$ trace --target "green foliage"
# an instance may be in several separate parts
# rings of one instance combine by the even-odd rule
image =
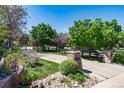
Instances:
[[[122,31],[121,33],[120,31],[119,38],[118,47],[124,47],[124,31]]]
[[[18,38],[19,36],[20,38],[20,32],[22,35],[22,31],[25,29],[27,22],[27,18],[26,20],[27,16],[27,12],[23,6],[19,6],[15,5],[11,6],[12,5],[7,5],[3,6],[0,6],[0,24],[4,25],[5,27],[5,29],[7,33],[6,32],[7,40],[9,42],[6,42],[11,50],[13,47],[13,42],[17,40]],[[1,34],[1,30],[0,32]]]
[[[22,86],[21,87],[29,86],[33,80],[34,81],[40,79],[42,79],[53,73],[57,72],[58,70],[58,65],[59,64],[55,63],[45,60],[43,60],[35,58],[29,58],[29,60],[25,62],[26,61],[20,61],[20,63],[24,66],[25,70],[24,68],[25,73],[24,74],[20,79],[22,81],[21,84],[18,84]],[[33,68],[32,66],[29,66],[29,62],[30,62],[33,64]]]
[[[12,52],[16,53],[19,52],[20,53],[22,51],[20,47],[14,47]]]
[[[67,61],[62,62],[59,66],[59,70],[63,73],[61,74],[67,75],[72,73],[76,73],[76,72],[78,68],[78,64],[76,62],[67,60]]]
[[[7,54],[7,56],[5,58],[6,64],[8,67],[8,68],[12,70],[15,69],[15,64],[21,62],[25,60],[21,59],[24,57],[24,51],[23,53],[20,49],[16,48],[13,50],[13,52]]]
[[[20,46],[25,46],[29,44],[29,40],[30,40],[29,36],[27,34],[23,34],[19,39]]]
[[[62,77],[60,80],[61,83],[63,83],[67,84],[68,87],[71,87],[71,82],[68,78]]]
[[[5,26],[1,25],[1,22],[0,25],[0,45],[1,45],[5,42],[7,34],[6,36],[6,30]]]
[[[54,39],[56,35],[56,31],[53,29],[52,28],[49,24],[45,24],[44,23],[40,24],[38,26],[32,27],[32,32],[31,33],[33,38],[37,41],[37,45],[40,46],[42,46],[43,51],[45,49],[45,45],[51,45],[52,44]]]
[[[119,64],[124,64],[124,50],[117,50],[115,51],[116,55],[114,61],[115,62]]]
[[[69,74],[69,76],[72,80],[73,79],[79,83],[79,84],[83,84],[83,83],[86,79],[87,77],[88,79],[88,76],[84,74],[84,72],[80,70],[79,70],[74,74]]]
[[[113,20],[109,22],[110,21],[104,21],[98,18],[96,18],[95,21],[91,21],[90,19],[86,19],[82,21],[80,20],[74,22],[74,26],[72,26],[69,30],[70,37],[69,38],[69,44],[78,48],[85,48],[94,49],[98,49],[102,48],[109,49],[113,48],[119,41],[119,38],[120,34],[119,34],[122,30],[121,26],[118,24],[117,20],[113,19]]]
[[[0,77],[3,73],[4,74],[8,75],[12,73],[6,64],[3,64],[0,68]]]
[[[0,48],[0,50],[3,56],[6,57],[8,53],[7,49],[3,48]]]
[[[84,74],[84,72],[78,68],[78,67],[77,63],[73,61],[67,61],[69,60],[62,62],[59,66],[59,70],[60,70],[62,74],[66,75],[72,79],[76,81],[80,84],[84,84],[83,83],[86,79],[87,77],[88,79],[88,76]],[[59,82],[67,82],[68,85],[68,80],[64,78]]]

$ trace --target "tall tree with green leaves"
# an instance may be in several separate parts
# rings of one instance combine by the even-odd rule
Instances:
[[[70,33],[69,37],[69,41],[68,41],[70,45],[71,45],[79,49],[86,48],[90,49],[89,50],[89,55],[91,55],[90,50],[94,48],[93,41],[94,43],[94,39],[92,38],[94,38],[92,33],[93,33],[91,29],[92,23],[90,19],[84,19],[83,21],[79,20],[74,22],[74,27],[73,25],[70,29],[69,27],[69,35]]]
[[[40,45],[43,50],[44,52],[45,48],[45,45],[51,45],[54,41],[54,39],[57,33],[56,33],[55,29],[54,29],[48,24],[41,23],[41,24],[36,25],[38,26],[33,26],[32,29],[31,33],[33,38],[37,41],[37,46],[39,47]]]
[[[120,26],[115,18],[114,20],[113,18],[113,20],[109,22],[110,21],[105,21],[104,24],[103,28],[104,26],[103,31],[103,41],[102,39],[103,43],[103,46],[101,46],[105,49],[109,49],[110,51],[113,47],[117,46],[116,45],[119,41],[119,36],[122,30],[121,24]]]
[[[91,25],[92,24],[90,19],[86,19],[82,21],[80,20],[74,22],[74,26],[70,27],[69,30],[69,41],[68,41],[71,46],[75,46],[75,47],[80,49],[88,46],[89,44],[88,45],[88,40],[85,39],[88,39],[86,34],[88,34],[86,32],[88,31]]]
[[[116,45],[119,41],[120,33],[122,32],[122,28],[121,25],[119,25],[116,19],[114,19],[111,21],[103,21],[102,19],[98,18],[96,18],[95,21],[92,21],[88,19],[82,20],[84,21],[79,20],[74,22],[74,26],[72,26],[69,30],[69,34],[70,34],[69,38],[69,42],[71,45],[76,47],[80,49],[85,47],[90,49],[97,49],[104,48],[106,50],[112,50],[112,48],[116,46]],[[90,56],[90,53],[89,54]]]
[[[118,48],[123,47],[124,47],[124,31],[122,31],[121,33],[120,31],[119,37],[119,41],[117,45]]]

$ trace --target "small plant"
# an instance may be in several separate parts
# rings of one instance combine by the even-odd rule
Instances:
[[[22,51],[21,48],[17,47],[14,47],[13,50],[14,53],[21,52]]]
[[[48,85],[51,85],[52,83],[50,79],[48,82]]]
[[[69,74],[69,77],[74,80],[78,82],[78,84],[83,84],[84,81],[88,78],[90,78],[86,75],[85,75],[83,71],[79,70],[78,69],[77,73],[73,74]]]
[[[63,77],[60,79],[60,83],[64,83],[67,84],[68,87],[71,87],[71,81],[67,78]]]
[[[59,66],[59,70],[63,73],[61,74],[67,75],[72,73],[76,73],[76,72],[78,69],[78,64],[74,61],[67,61],[69,60],[62,62]]]
[[[0,48],[1,56],[6,57],[8,53],[7,49],[4,48]]]

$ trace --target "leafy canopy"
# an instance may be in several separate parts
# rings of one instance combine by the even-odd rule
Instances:
[[[47,45],[51,45],[52,44],[54,39],[56,35],[56,31],[48,24],[41,23],[41,24],[36,25],[38,26],[33,26],[32,29],[32,33],[31,31],[32,36],[36,41],[37,39],[38,44],[41,46]]]
[[[113,19],[113,20],[109,22],[110,21],[103,21],[102,19],[98,18],[97,18],[93,21],[92,21],[89,19],[84,19],[83,21],[79,20],[74,22],[74,27],[73,25],[70,29],[69,27],[69,44],[76,47],[77,48],[81,48],[79,49],[83,48],[98,49],[102,48],[109,49],[113,48],[119,41],[120,31],[121,33],[122,29],[121,25],[119,25],[116,19]]]

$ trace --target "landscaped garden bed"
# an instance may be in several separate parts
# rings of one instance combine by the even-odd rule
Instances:
[[[25,60],[18,62],[24,66],[24,71],[23,75],[17,78],[17,83],[18,81],[17,87],[30,87],[30,84],[34,81],[38,79],[41,79],[47,77],[47,76],[52,74],[53,73],[57,72],[58,70],[58,65],[59,64],[55,63],[45,60],[43,60],[29,56],[28,58],[25,57],[24,59],[28,59],[24,61]]]
[[[60,72],[55,72],[57,73],[52,73],[54,74],[50,75],[47,77],[43,79],[34,81],[33,83],[32,81],[32,86],[29,87],[40,88],[88,88],[94,86],[96,84],[105,80],[106,79],[102,77],[95,74],[88,74],[84,73],[90,78],[87,78],[84,82],[80,84],[75,80],[69,77],[64,75]]]
[[[99,76],[92,73],[87,73],[82,70],[78,69],[76,63],[72,61],[64,61],[63,63],[58,66],[59,70],[58,72],[54,73],[53,74],[46,77],[42,79],[38,80],[32,82],[30,87],[35,88],[76,88],[91,87],[96,84],[106,79],[104,78]]]
[[[34,57],[33,57],[29,55],[23,51],[19,50],[16,51],[14,51],[10,54],[8,54],[6,58],[5,57],[7,63],[6,64],[6,65],[9,69],[12,73],[12,71],[16,71],[18,67],[17,66],[21,67],[20,66],[20,64],[23,68],[19,75],[16,75],[15,83],[17,88],[30,88],[28,87],[36,88],[34,87],[41,88],[68,88],[66,87],[72,88],[76,88],[91,87],[96,84],[106,79],[102,78],[102,80],[100,76],[100,78],[92,73],[87,73],[84,71],[78,68],[77,63],[74,61],[65,61],[60,64],[55,63],[50,61],[41,59]]]

